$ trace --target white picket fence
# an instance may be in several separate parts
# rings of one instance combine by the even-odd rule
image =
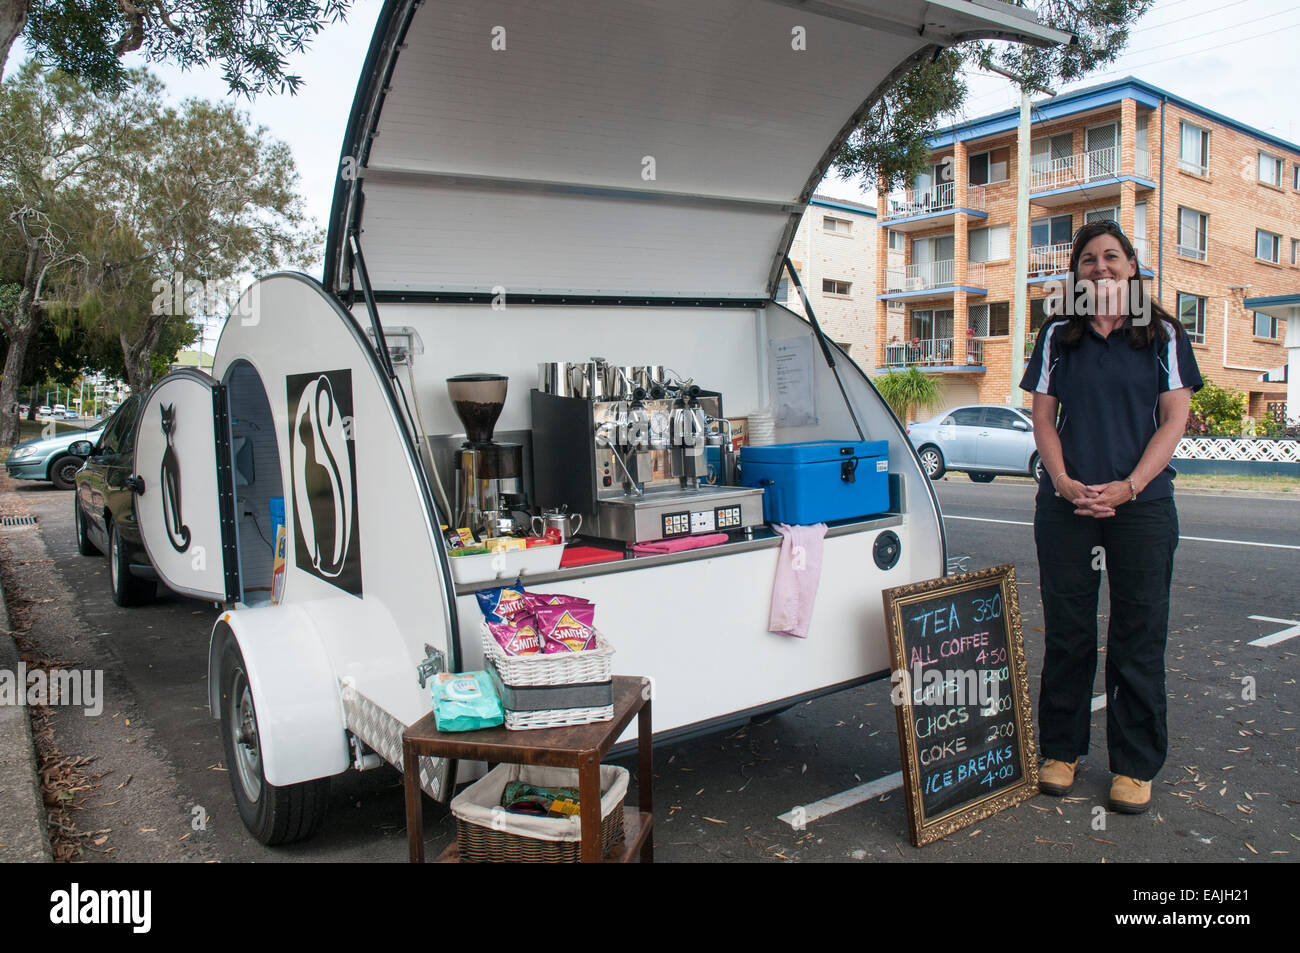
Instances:
[[[1300,463],[1300,440],[1293,439],[1245,438],[1183,437],[1174,453],[1174,459],[1221,461]]]

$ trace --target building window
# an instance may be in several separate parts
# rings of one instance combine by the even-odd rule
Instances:
[[[1203,176],[1208,175],[1208,153],[1209,131],[1185,122],[1181,122],[1179,168]]]
[[[905,308],[905,302],[898,300],[891,300],[893,299],[887,301],[887,310],[893,312],[902,312]]]
[[[1071,243],[1071,229],[1072,219],[1071,215],[1067,214],[1046,218],[1041,218],[1031,222],[1030,235],[1030,245],[1036,247],[1044,247],[1056,245],[1067,244]]]
[[[1284,173],[1284,160],[1261,151],[1258,155],[1259,159],[1259,165],[1258,176],[1260,181],[1274,186],[1281,187]]]
[[[1281,236],[1273,233],[1257,229],[1256,234],[1256,259],[1279,263],[1280,255]]]
[[[1005,302],[995,302],[987,304],[971,305],[968,310],[968,326],[976,337],[986,337],[1005,336],[1009,334],[1009,304]]]
[[[1278,338],[1278,318],[1259,312],[1254,312],[1254,334],[1256,337],[1269,338]]]
[[[1207,256],[1207,244],[1208,216],[1193,209],[1179,207],[1179,226],[1177,250],[1178,254],[1204,261]]]
[[[1008,146],[974,154],[968,158],[968,181],[970,185],[987,185],[1007,181],[1009,174],[1009,164],[1010,150]]]
[[[888,249],[892,251],[905,251],[905,237],[903,232],[892,230],[888,230]]]
[[[1205,336],[1205,312],[1206,298],[1183,293],[1179,293],[1177,299],[1178,316],[1193,343],[1203,344]]]
[[[911,315],[911,335],[912,339],[929,340],[952,340],[954,328],[954,312],[950,309],[945,310],[914,310]]]
[[[823,279],[823,293],[845,296],[850,295],[851,287],[851,282],[830,279]]]
[[[1291,240],[1290,263],[1294,265],[1300,264],[1300,239],[1293,238]]]
[[[852,232],[852,225],[851,221],[827,216],[823,218],[823,230],[827,233],[849,236]]]
[[[1293,188],[1300,191],[1300,163],[1295,163],[1293,170]]]
[[[1056,169],[1067,170],[1072,154],[1072,133],[1069,132],[1031,140],[1031,174],[1045,174]]]
[[[973,262],[1003,261],[1009,258],[1009,224],[971,230],[968,234],[968,259]]]

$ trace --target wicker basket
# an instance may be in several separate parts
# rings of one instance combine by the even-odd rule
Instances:
[[[503,680],[512,686],[550,685],[609,681],[612,677],[612,658],[615,649],[597,631],[597,648],[579,652],[517,656],[507,655],[492,635],[485,620],[480,621],[480,634],[485,657],[493,659]]]
[[[581,859],[581,830],[579,817],[543,818],[509,813],[499,805],[506,783],[516,779],[543,786],[578,786],[577,769],[551,768],[502,763],[451,801],[450,809],[457,821],[457,838],[461,862],[531,862],[576,863]],[[629,772],[616,766],[602,765],[600,769],[602,822],[601,827],[602,857],[624,840],[624,803],[629,781]]]
[[[513,656],[506,654],[491,634],[486,622],[481,622],[480,631],[485,658],[504,684],[512,688],[521,688],[566,685],[592,685],[611,682],[613,648],[597,631],[597,648],[580,652],[545,655]],[[543,709],[522,711],[505,707],[505,727],[510,730],[527,730],[568,726],[613,720],[613,704],[606,705]]]

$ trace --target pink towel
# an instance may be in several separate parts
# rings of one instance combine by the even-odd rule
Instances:
[[[718,533],[697,536],[681,537],[633,545],[633,551],[640,555],[668,554],[697,548],[710,546],[729,541],[729,536],[725,533]]]
[[[806,639],[811,620],[822,567],[823,542],[827,527],[825,523],[808,525],[795,525],[775,524],[773,528],[783,536],[772,593],[769,631]]]

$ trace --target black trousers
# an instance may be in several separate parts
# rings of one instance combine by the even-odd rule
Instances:
[[[1111,772],[1151,781],[1165,762],[1167,748],[1165,662],[1173,557],[1179,534],[1175,503],[1172,497],[1120,505],[1113,517],[1101,519],[1074,515],[1074,506],[1060,497],[1038,502],[1034,525],[1046,635],[1046,650],[1039,695],[1040,750],[1045,758],[1070,762],[1088,753],[1092,689],[1095,679],[1098,649],[1097,613],[1099,585],[1103,569],[1109,581],[1110,613],[1105,674],[1108,747]]]

